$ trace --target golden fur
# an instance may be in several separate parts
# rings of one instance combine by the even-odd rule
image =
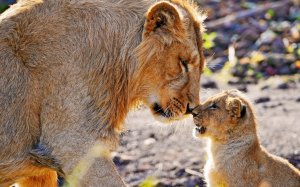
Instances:
[[[208,99],[205,103],[198,107],[193,111],[194,115],[194,121],[197,126],[194,132],[195,137],[208,137],[210,141],[208,149],[209,158],[205,166],[205,178],[209,187],[216,187],[220,186],[227,187],[283,187],[296,187],[300,186],[300,171],[298,170],[286,160],[277,156],[270,154],[260,145],[256,131],[257,123],[251,102],[237,90],[230,90],[218,94]]]
[[[0,186],[6,186],[18,181],[23,186],[55,186],[56,173],[73,179],[72,172],[77,164],[97,142],[108,149],[113,149],[118,140],[118,134],[122,129],[123,122],[129,110],[141,101],[150,107],[154,116],[159,120],[166,122],[176,119],[181,119],[190,109],[199,104],[199,87],[200,75],[204,65],[201,34],[203,17],[191,1],[184,0],[157,1],[152,0],[21,0],[3,13],[0,17],[0,148]],[[84,178],[80,178],[80,186],[125,186],[109,159],[100,157],[96,159]]]

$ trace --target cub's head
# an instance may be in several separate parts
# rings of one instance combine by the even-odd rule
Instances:
[[[228,90],[211,97],[201,105],[197,107],[193,110],[194,122],[197,126],[194,131],[194,136],[199,137],[208,137],[217,140],[227,140],[231,138],[242,136],[248,133],[255,133],[255,120],[251,104],[242,94],[242,93],[236,90]]]
[[[195,5],[187,0],[173,0],[169,1],[161,1],[156,3],[150,8],[146,14],[146,18],[143,30],[143,38],[141,44],[137,47],[137,52],[140,68],[139,76],[140,88],[142,92],[141,97],[144,102],[151,110],[154,116],[159,120],[163,122],[168,122],[176,119],[180,119],[192,109],[199,104],[200,75],[204,66],[204,58],[202,50],[202,42],[201,33],[203,30],[202,23],[204,16],[200,14]]]

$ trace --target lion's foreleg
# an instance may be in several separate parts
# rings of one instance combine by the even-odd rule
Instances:
[[[77,176],[79,175],[73,173],[66,178],[65,186],[72,187],[123,187],[127,186],[125,184],[118,173],[112,161],[105,158],[97,158],[88,169],[84,175],[85,176]]]
[[[70,186],[74,187],[81,186],[87,187],[91,186],[101,186],[105,187],[107,186],[112,187],[116,186],[117,187],[127,186],[125,184],[119,175],[111,159],[110,153],[109,149],[100,142],[98,142],[89,150],[85,156],[80,159],[80,160],[72,170],[67,176],[65,186]]]

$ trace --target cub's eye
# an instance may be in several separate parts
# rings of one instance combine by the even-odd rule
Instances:
[[[211,103],[208,107],[208,109],[213,110],[218,109],[218,105],[217,107],[216,103]]]
[[[188,61],[181,59],[180,58],[180,62],[184,68],[187,73],[188,71]]]

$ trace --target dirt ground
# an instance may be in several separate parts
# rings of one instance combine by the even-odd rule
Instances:
[[[185,186],[189,187],[200,186],[204,186],[203,175],[203,168],[206,158],[205,150],[206,142],[192,137],[192,131],[194,127],[192,122],[191,117],[173,124],[162,124],[155,121],[147,109],[142,108],[129,114],[126,121],[125,130],[121,139],[121,145],[116,153],[114,153],[114,160],[121,175],[130,186],[138,186],[144,181],[157,182],[157,186]],[[271,153],[282,156],[290,160],[290,162],[300,168],[300,124],[299,120],[300,110],[300,82],[287,83],[282,81],[283,78],[274,78],[264,81],[256,85],[248,85],[245,94],[255,103],[255,107],[259,123],[259,135],[262,145],[266,147]],[[201,88],[201,98],[202,102],[206,98],[222,90],[226,89],[235,88],[225,84],[223,85],[211,78],[202,80],[202,82],[212,81],[216,83],[218,88],[210,89]]]

